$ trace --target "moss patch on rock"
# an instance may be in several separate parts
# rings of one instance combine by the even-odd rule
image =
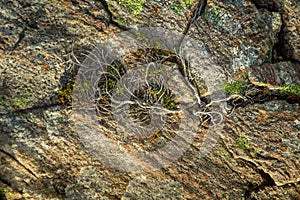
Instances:
[[[24,91],[23,93],[16,97],[12,99],[11,104],[12,106],[17,108],[24,109],[30,101],[29,96],[30,95],[29,91]]]
[[[187,9],[195,0],[181,0],[178,2],[179,1],[174,2],[171,4],[171,8],[175,13],[180,14],[182,13],[182,11]]]
[[[210,8],[206,11],[208,12],[205,12],[203,16],[205,16],[203,17],[214,25],[217,25],[221,18],[220,19],[221,8],[219,6],[215,6]]]
[[[285,85],[279,88],[280,93],[284,95],[293,96],[300,98],[300,84],[297,84],[293,85]]]
[[[118,3],[120,4],[129,10],[132,14],[136,16],[140,14],[143,8],[144,3],[145,5],[146,0],[122,0]]]

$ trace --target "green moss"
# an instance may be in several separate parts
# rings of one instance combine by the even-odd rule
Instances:
[[[231,82],[226,82],[224,85],[224,90],[227,95],[233,95],[235,94],[240,95],[244,93],[246,89],[247,86],[247,82],[244,80],[239,80]]]
[[[150,94],[152,99],[161,99],[161,105],[162,107],[170,110],[174,110],[178,109],[179,104],[180,103],[175,100],[175,96],[171,94],[169,94],[169,92],[157,85],[155,86],[151,86]]]
[[[217,24],[220,20],[221,19],[220,15],[221,11],[221,8],[217,6],[213,6],[215,7],[210,7],[212,8],[208,9],[208,11],[203,14],[205,15],[203,15],[205,19],[212,23],[213,25],[217,25]]]
[[[129,23],[127,19],[123,18],[117,17],[114,21],[120,25],[123,26],[127,26]]]
[[[14,193],[3,187],[0,187],[0,199],[21,199],[20,194]]]
[[[296,84],[294,85],[286,85],[279,88],[279,90],[282,95],[286,95],[293,96],[300,98],[300,84]]]
[[[6,199],[6,195],[7,191],[6,188],[0,187],[0,199]]]
[[[250,150],[250,143],[244,136],[240,135],[236,138],[236,139],[235,141],[238,147],[242,149],[246,152],[249,152]]]
[[[229,152],[227,150],[227,148],[226,150],[223,146],[220,150],[221,152],[224,156],[224,157],[227,161],[231,161],[232,159],[230,156]]]
[[[180,5],[178,2],[173,2],[171,5],[171,9],[177,14],[179,14],[177,15],[181,14],[181,10]]]
[[[235,141],[236,145],[241,149],[248,155],[249,155],[251,151],[250,144],[250,143],[244,136],[240,135],[235,139]]]
[[[250,83],[249,84],[248,70],[244,71],[241,78],[238,79],[240,80],[236,80],[224,82],[223,87],[224,92],[228,95],[242,95],[246,92],[247,88]]]
[[[253,155],[257,154],[257,150],[255,148],[251,147],[251,144],[249,140],[243,136],[242,135],[238,135],[238,136],[235,140],[236,145],[241,149],[248,155],[252,154]]]
[[[124,74],[126,73],[126,70],[123,64],[119,63],[115,63],[112,65],[107,67],[107,72],[112,76],[118,79]]]
[[[121,77],[123,75],[126,73],[126,69],[125,68],[122,64],[118,63],[114,63],[114,65],[108,66],[107,69],[108,76],[107,83],[107,89],[110,93],[113,90],[117,82]]]
[[[146,1],[147,0],[120,0],[119,3],[120,4],[127,8],[133,15],[139,15],[141,12],[143,8],[143,6]]]
[[[11,105],[14,107],[21,108],[25,108],[28,103],[30,102],[29,95],[30,93],[27,91],[25,91],[17,97],[13,98],[11,102]]]
[[[181,0],[178,2],[173,2],[171,5],[171,9],[177,14],[181,14],[183,10],[187,9],[194,1],[195,0]]]
[[[175,99],[174,95],[167,95],[169,94],[163,96],[162,107],[166,108],[170,110],[176,110],[178,107],[179,103],[175,101]]]
[[[4,105],[5,103],[4,99],[1,97],[0,98],[0,105]]]
[[[6,193],[7,191],[7,189],[2,187],[0,187],[0,193]]]
[[[181,6],[185,9],[189,6],[195,1],[193,0],[181,0],[180,3]]]

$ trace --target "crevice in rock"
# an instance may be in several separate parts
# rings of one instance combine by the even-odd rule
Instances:
[[[281,29],[277,36],[278,42],[273,45],[272,58],[272,63],[275,63],[284,61],[288,61],[300,63],[296,60],[287,56],[286,55],[286,50],[287,50],[285,46],[284,35],[285,34],[283,30],[284,30],[285,26],[286,26],[282,17],[283,12],[281,3],[279,1],[267,0],[251,0],[252,4],[253,2],[255,6],[258,9],[265,9],[269,11],[270,12],[277,12],[281,14],[281,18],[283,25],[282,23]]]
[[[8,112],[3,114],[1,113],[0,112],[0,117],[3,116],[10,115],[16,113],[23,113],[35,110],[42,109],[47,109],[53,107],[59,106],[63,106],[63,104],[61,103],[57,103],[59,102],[52,104],[47,104],[43,105],[35,106],[29,108],[19,109],[8,111]]]
[[[8,187],[12,187],[12,186],[8,181],[4,179],[0,176],[0,182],[4,184],[5,185],[10,186]]]
[[[22,166],[27,172],[36,178],[37,178],[37,177],[33,171],[32,171],[24,165],[12,155],[9,153],[1,149],[0,148],[0,152],[1,152],[6,155],[12,159],[17,163],[18,163],[18,165]]]
[[[273,49],[272,60],[273,62],[271,63],[275,63],[285,61],[290,61],[294,63],[299,63],[299,61],[292,58],[287,57],[285,53],[286,52],[284,38],[285,33],[284,32],[285,25],[281,14],[281,19],[283,23],[281,27],[281,29],[277,36],[278,42],[274,44]]]
[[[267,187],[271,187],[276,186],[275,182],[269,174],[265,172],[261,169],[259,169],[255,170],[259,173],[263,180],[263,182],[262,183],[258,185],[254,185],[250,183],[249,182],[248,188],[250,188],[246,190],[244,194],[245,198],[250,200],[254,200],[255,199],[251,198],[251,193],[256,193],[260,191],[261,190],[265,189]]]
[[[26,26],[19,35],[18,38],[17,42],[15,43],[11,50],[12,51],[14,51],[18,46],[21,42],[25,36]]]
[[[263,104],[267,102],[279,100],[283,100],[291,104],[297,103],[300,101],[300,97],[296,96],[292,96],[284,94],[281,94],[280,91],[276,90],[270,90],[265,87],[261,86],[255,86],[251,85],[249,90],[253,90],[257,91],[253,94],[251,95],[242,95],[243,98],[233,98],[228,101],[227,102],[228,105],[232,106],[233,110],[240,107],[244,108],[245,107],[249,105],[258,104]],[[208,97],[204,97],[203,100],[205,102],[209,102],[209,95]]]
[[[190,28],[200,15],[201,16],[204,12],[205,8],[207,4],[207,0],[199,0],[198,4],[193,14],[190,18],[186,27],[183,33],[185,35],[187,34]]]
[[[281,3],[279,2],[267,0],[251,0],[255,5],[257,9],[265,9],[269,11],[270,12],[276,12],[280,13],[281,17],[282,25],[277,37],[278,42],[273,45],[272,58],[272,63],[275,63],[285,61],[289,61],[299,63],[299,61],[289,57],[285,53],[287,50],[285,46],[285,42],[284,37],[285,35],[284,30],[286,26],[284,21],[282,17],[283,12]]]
[[[129,28],[122,25],[121,25],[115,21],[114,22],[114,18],[113,14],[109,9],[109,7],[106,1],[104,0],[99,0],[103,6],[106,12],[109,16],[109,24],[111,24],[115,26],[124,31],[129,30]]]
[[[245,198],[250,200],[254,200],[255,199],[251,198],[251,193],[255,192],[256,193],[263,189],[267,187],[271,187],[276,186],[276,184],[274,180],[270,175],[262,169],[261,169],[253,162],[251,160],[240,158],[243,161],[250,167],[256,171],[261,177],[263,181],[258,185],[256,185],[252,183],[248,183],[248,189],[245,190],[244,195]]]
[[[265,9],[271,12],[280,12],[281,10],[279,4],[280,3],[274,3],[273,1],[267,0],[251,0],[255,5],[257,9]]]

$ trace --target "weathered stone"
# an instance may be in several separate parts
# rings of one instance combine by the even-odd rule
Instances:
[[[190,14],[192,9],[168,11],[171,2],[145,2],[141,13],[134,13],[120,2],[103,5],[104,1],[74,0],[67,2],[52,0],[17,1],[11,0],[0,3],[0,168],[0,199],[153,199],[299,199],[300,181],[300,125],[300,103],[290,104],[283,100],[257,103],[234,109],[230,115],[225,116],[224,127],[215,134],[208,134],[209,123],[195,120],[191,120],[193,126],[199,126],[199,130],[187,151],[175,162],[158,170],[139,174],[119,172],[94,158],[82,143],[76,131],[72,110],[57,102],[57,90],[66,88],[66,83],[73,74],[71,69],[73,65],[67,55],[74,53],[78,58],[84,49],[91,49],[94,42],[101,42],[122,30],[109,24],[111,16],[115,21],[118,16],[131,16],[129,26],[140,24],[139,17],[148,25],[159,26],[182,32],[185,28],[187,21],[183,13]],[[257,82],[279,86],[287,84],[299,83],[299,64],[289,61],[273,64],[259,65],[267,60],[281,25],[279,13],[258,9],[249,1],[233,1],[209,1],[204,14],[191,29],[190,36],[199,40],[199,46],[207,48],[216,63],[220,64],[229,76],[234,71],[252,66],[250,70],[253,84]],[[293,52],[290,57],[295,58],[298,29],[289,29],[288,39],[294,38],[295,42],[285,46]],[[274,0],[274,8],[280,6],[289,7],[283,13],[286,17],[289,11],[293,16],[297,11],[296,4],[277,4]],[[211,145],[202,146],[206,136],[211,136]],[[206,148],[209,152],[203,157],[203,152]],[[119,146],[125,148],[126,144],[120,142]],[[193,78],[200,79],[202,74]],[[293,18],[287,17],[294,24]],[[196,1],[189,6],[195,6]]]
[[[118,172],[110,174],[98,161],[94,162],[84,149],[75,131],[73,124],[70,120],[66,111],[61,111],[60,107],[55,107],[47,109],[35,109],[37,110],[22,113],[2,116],[0,120],[0,130],[1,134],[0,141],[1,147],[0,152],[1,156],[0,169],[0,180],[13,188],[15,192],[21,193],[23,198],[28,199],[93,199],[103,197],[107,194],[121,196],[122,188],[125,190],[124,180],[126,179],[126,175],[119,175]],[[115,190],[112,186],[116,183]],[[95,170],[92,166],[96,166]],[[117,175],[113,178],[113,174]]]
[[[125,194],[122,196],[121,200],[142,199],[182,199],[183,197],[183,188],[179,182],[177,182],[170,180],[165,179],[163,180],[152,180],[146,177],[147,176],[142,176],[137,178],[130,181],[127,187]]]
[[[299,127],[296,126],[294,121],[300,118],[300,109],[299,104],[287,104],[283,101],[274,101],[259,105],[248,106],[246,109],[238,109],[228,120],[228,128],[224,128],[230,137],[231,142],[227,141],[226,143],[234,144],[239,148],[234,148],[233,154],[235,158],[243,160],[250,165],[255,166],[260,170],[267,174],[270,179],[270,182],[277,186],[282,186],[291,183],[297,183],[300,179],[300,173],[299,168],[300,164],[299,155],[300,151],[299,140]]]
[[[260,105],[258,104],[236,110],[232,116],[226,119],[225,127],[220,140],[206,157],[200,157],[203,134],[207,133],[203,129],[196,137],[191,147],[179,161],[159,172],[150,172],[152,178],[143,179],[134,176],[132,182],[127,182],[131,179],[127,175],[107,168],[98,161],[92,159],[81,144],[67,113],[59,108],[43,109],[5,116],[1,117],[1,131],[2,135],[0,139],[1,147],[1,178],[25,198],[34,198],[53,199],[57,198],[76,199],[108,199],[121,196],[125,199],[133,196],[137,198],[148,197],[156,194],[160,197],[166,195],[172,198],[178,198],[183,195],[182,199],[197,198],[213,199],[217,198],[246,198],[248,194],[254,196],[273,195],[266,192],[269,190],[280,191],[289,184],[289,195],[296,197],[297,191],[293,185],[299,183],[299,128],[295,123],[296,119],[300,120],[299,110],[300,106],[296,104],[290,105],[282,101],[275,101]],[[264,192],[263,187],[268,185],[269,189]],[[164,190],[165,194],[154,192]],[[171,183],[165,180],[172,178]],[[176,191],[170,190],[175,187]]]
[[[0,82],[1,89],[0,97],[1,101],[0,106],[0,113],[6,113],[12,110],[29,108],[56,104],[58,99],[57,92],[60,89],[65,89],[65,85],[71,75],[70,73],[73,69],[72,54],[75,53],[80,57],[79,53],[91,48],[93,43],[102,41],[108,37],[114,29],[105,28],[108,17],[101,3],[94,4],[80,0],[80,4],[63,3],[56,1],[51,2],[47,1],[7,1],[4,3],[0,3],[0,32],[1,36],[0,47],[0,71],[1,75]],[[73,49],[73,45],[76,45],[75,49]]]
[[[253,85],[264,86],[271,88],[277,88],[281,86],[300,84],[300,66],[298,63],[286,62],[280,62],[278,63],[272,64],[266,63],[260,66],[254,66],[250,69],[249,74],[249,79]]]
[[[270,12],[266,10],[258,9],[249,1],[245,1],[235,4],[225,1],[216,1],[210,0],[208,3],[204,14],[196,21],[188,35],[193,38],[196,38],[202,46],[206,48],[216,63],[223,67],[225,71],[228,75],[233,72],[248,68],[255,64],[259,65],[272,58],[272,49],[277,40],[277,36],[280,30],[281,24],[280,14],[275,12]]]
[[[288,58],[291,58],[300,61],[300,6],[299,1],[295,0],[253,0],[257,6],[271,10],[281,12],[282,14],[283,25],[280,36],[280,40],[278,47],[279,50],[282,55]]]
[[[193,8],[197,2],[193,0],[167,1],[155,1],[139,0],[135,1],[131,0],[119,0],[117,1],[107,0],[108,7],[111,12],[113,16],[114,21],[123,26],[132,28],[139,26],[145,26],[162,27],[170,30],[174,30],[178,31],[182,33],[187,25],[189,17],[192,15],[192,10],[189,8]]]

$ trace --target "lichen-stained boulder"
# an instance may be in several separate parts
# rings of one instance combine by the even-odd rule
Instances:
[[[7,113],[8,111],[56,104],[59,97],[56,93],[61,90],[61,95],[66,95],[70,97],[70,88],[66,88],[66,84],[70,78],[70,73],[73,69],[72,55],[75,54],[78,56],[86,50],[92,48],[92,44],[103,40],[109,37],[113,32],[117,32],[116,28],[108,28],[107,25],[109,18],[100,2],[92,4],[87,1],[60,2],[58,1],[5,1],[0,3],[0,92],[0,113]]]
[[[125,191],[128,177],[124,174],[119,174],[119,172],[109,170],[98,161],[95,161],[86,151],[79,139],[69,113],[58,106],[45,109],[38,109],[19,112],[18,114],[14,113],[1,116],[0,121],[0,131],[1,135],[0,140],[0,184],[4,184],[5,192],[5,196],[12,194],[24,199],[100,199],[106,195],[112,195],[121,196]]]
[[[197,1],[193,0],[183,0],[169,1],[160,0],[156,1],[144,0],[106,0],[109,11],[112,13],[113,20],[122,26],[129,28],[133,28],[139,26],[145,26],[162,27],[171,30],[175,30],[179,32],[183,32],[185,28],[192,13],[193,8],[197,5]]]
[[[92,155],[83,144],[74,124],[74,110],[55,104],[59,94],[69,96],[71,88],[63,88],[72,75],[72,64],[68,57],[72,52],[78,56],[82,49],[91,49],[91,43],[102,41],[120,31],[119,27],[110,26],[111,18],[117,22],[116,17],[121,14],[107,1],[75,0],[70,1],[48,0],[9,0],[0,2],[0,199],[43,199],[48,200],[67,199],[149,199],[153,198],[164,199],[299,199],[300,182],[299,147],[300,108],[299,103],[290,104],[286,101],[280,100],[272,101],[264,100],[233,109],[233,112],[224,117],[224,126],[215,137],[209,138],[211,143],[203,146],[203,141],[208,134],[209,118],[207,115],[187,121],[198,128],[192,141],[187,150],[173,163],[157,170],[138,174],[118,171]],[[268,53],[274,43],[281,24],[279,14],[256,8],[250,1],[224,1],[208,1],[208,7],[191,30],[190,37],[201,40],[204,47],[230,72],[253,65],[250,71],[252,84],[259,83],[286,85],[299,81],[297,64],[288,61],[275,64],[258,65],[264,61],[269,60]],[[158,26],[182,32],[185,28],[190,10],[197,2],[192,1],[135,1],[137,6],[134,10],[128,6],[130,1],[120,0],[115,8],[121,7],[125,14],[131,15],[133,20],[131,26],[144,24],[134,20],[141,19],[152,26]],[[119,147],[129,150],[128,145],[107,131]],[[130,141],[144,143],[145,139],[141,138]],[[149,137],[149,141],[156,142],[155,137]],[[144,3],[141,12],[138,2]],[[203,150],[210,150],[203,157]],[[169,76],[175,80],[180,76]],[[168,11],[170,4],[174,11]],[[148,7],[156,3],[158,7]],[[100,124],[105,128],[108,124]]]
[[[249,1],[235,1],[235,4],[230,1],[222,1],[208,0],[204,14],[192,25],[189,33],[188,34],[189,36],[197,39],[207,50],[215,61],[224,68],[228,75],[229,75],[242,69],[248,68],[255,64],[261,64],[264,62],[269,61],[272,57],[272,49],[277,41],[277,36],[280,31],[281,25],[281,18],[279,13],[274,12],[270,12],[264,9],[257,9],[254,4]]]
[[[5,188],[4,196],[13,195],[18,198],[31,199],[109,199],[151,198],[156,195],[160,199],[172,198],[177,199],[220,199],[225,198],[242,199],[250,196],[271,198],[279,196],[285,199],[297,197],[297,188],[299,188],[299,140],[299,126],[296,120],[300,120],[298,104],[289,105],[282,101],[275,101],[259,105],[257,104],[238,109],[232,116],[227,118],[222,135],[210,153],[204,157],[200,156],[203,136],[206,132],[205,127],[197,134],[191,146],[181,158],[173,164],[156,171],[152,171],[144,174],[134,174],[122,173],[106,166],[92,157],[81,143],[77,134],[69,112],[56,107],[24,111],[1,116],[0,121],[0,182],[0,186]]]
[[[231,117],[228,117],[225,129],[227,134],[225,138],[227,148],[231,153],[235,159],[239,159],[244,161],[249,165],[264,173],[270,187],[271,186],[282,186],[299,183],[300,179],[300,153],[300,128],[298,122],[300,119],[300,108],[299,104],[288,104],[284,101],[271,101],[260,105],[257,104],[238,109],[233,113]]]

